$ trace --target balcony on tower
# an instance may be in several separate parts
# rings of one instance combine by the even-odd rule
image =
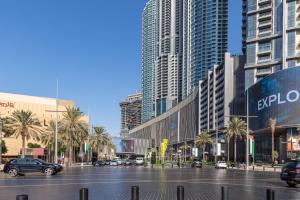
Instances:
[[[258,5],[258,11],[262,12],[272,10],[272,1],[270,0],[260,0],[258,3],[259,7]]]

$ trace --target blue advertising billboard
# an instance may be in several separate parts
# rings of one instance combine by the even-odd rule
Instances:
[[[259,116],[255,118],[251,118],[250,123],[250,129],[254,131],[262,129],[269,128],[269,119],[272,118],[276,119],[276,126],[282,126],[282,127],[295,125],[300,124],[300,67],[293,67],[283,70],[279,71],[264,78],[248,89],[249,101],[249,115]]]

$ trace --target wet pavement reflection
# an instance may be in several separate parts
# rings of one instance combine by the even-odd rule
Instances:
[[[89,200],[125,200],[130,199],[130,190],[131,186],[138,185],[140,188],[140,199],[149,200],[154,200],[158,199],[165,200],[171,200],[176,199],[176,187],[181,184],[185,189],[185,199],[210,200],[220,200],[222,186],[228,187],[230,200],[240,199],[247,200],[265,200],[266,189],[269,188],[275,191],[276,199],[300,200],[300,187],[294,188],[290,188],[283,182],[279,179],[279,173],[261,172],[249,172],[234,170],[217,170],[213,168],[193,169],[195,168],[173,169],[153,169],[131,166],[133,167],[95,167],[73,168],[55,176],[47,177],[41,174],[29,174],[25,176],[14,178],[6,176],[0,176],[0,200],[15,200],[17,194],[29,194],[29,200],[79,200],[79,189],[84,187],[89,189]]]

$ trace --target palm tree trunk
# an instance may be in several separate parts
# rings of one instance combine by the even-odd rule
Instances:
[[[100,152],[99,143],[97,146],[97,159],[101,158],[100,157]]]
[[[235,135],[234,142],[234,162],[236,163],[237,147],[236,148],[237,139]]]
[[[25,144],[26,140],[25,135],[22,135],[22,156],[20,157],[25,158]]]
[[[66,165],[67,167],[71,167],[72,163],[72,157],[73,147],[70,143],[68,146],[69,148],[67,150],[67,160]]]
[[[202,147],[203,160],[204,162],[205,160],[205,146]]]
[[[228,147],[227,152],[227,161],[229,164],[230,160],[230,151],[229,153],[230,149],[230,140],[227,140],[227,149]]]

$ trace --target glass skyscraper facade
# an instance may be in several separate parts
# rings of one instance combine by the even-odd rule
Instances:
[[[142,70],[142,92],[143,94],[142,123],[165,112],[187,97],[198,85],[199,81],[207,77],[208,70],[220,64],[224,61],[224,55],[227,50],[228,14],[228,0],[149,0],[144,10],[143,17],[143,35]]]
[[[186,0],[184,3],[184,26],[183,31],[184,35],[183,44],[184,53],[183,68],[183,77],[182,86],[183,90],[182,94],[184,98],[191,93],[198,84],[199,80],[207,79],[208,70],[210,69],[215,65],[221,64],[224,60],[224,55],[227,50],[228,36],[228,0],[218,0],[214,1],[210,0]]]
[[[158,0],[150,0],[146,5],[143,12],[142,25],[142,122],[147,121],[154,117],[153,98],[153,87],[154,89],[153,80],[153,70],[155,63],[157,49],[156,48],[157,28],[157,24]]]
[[[300,1],[292,0],[243,0],[243,51],[246,55],[245,76],[245,90],[264,77],[281,69],[286,69],[284,68],[299,66],[300,62]]]

